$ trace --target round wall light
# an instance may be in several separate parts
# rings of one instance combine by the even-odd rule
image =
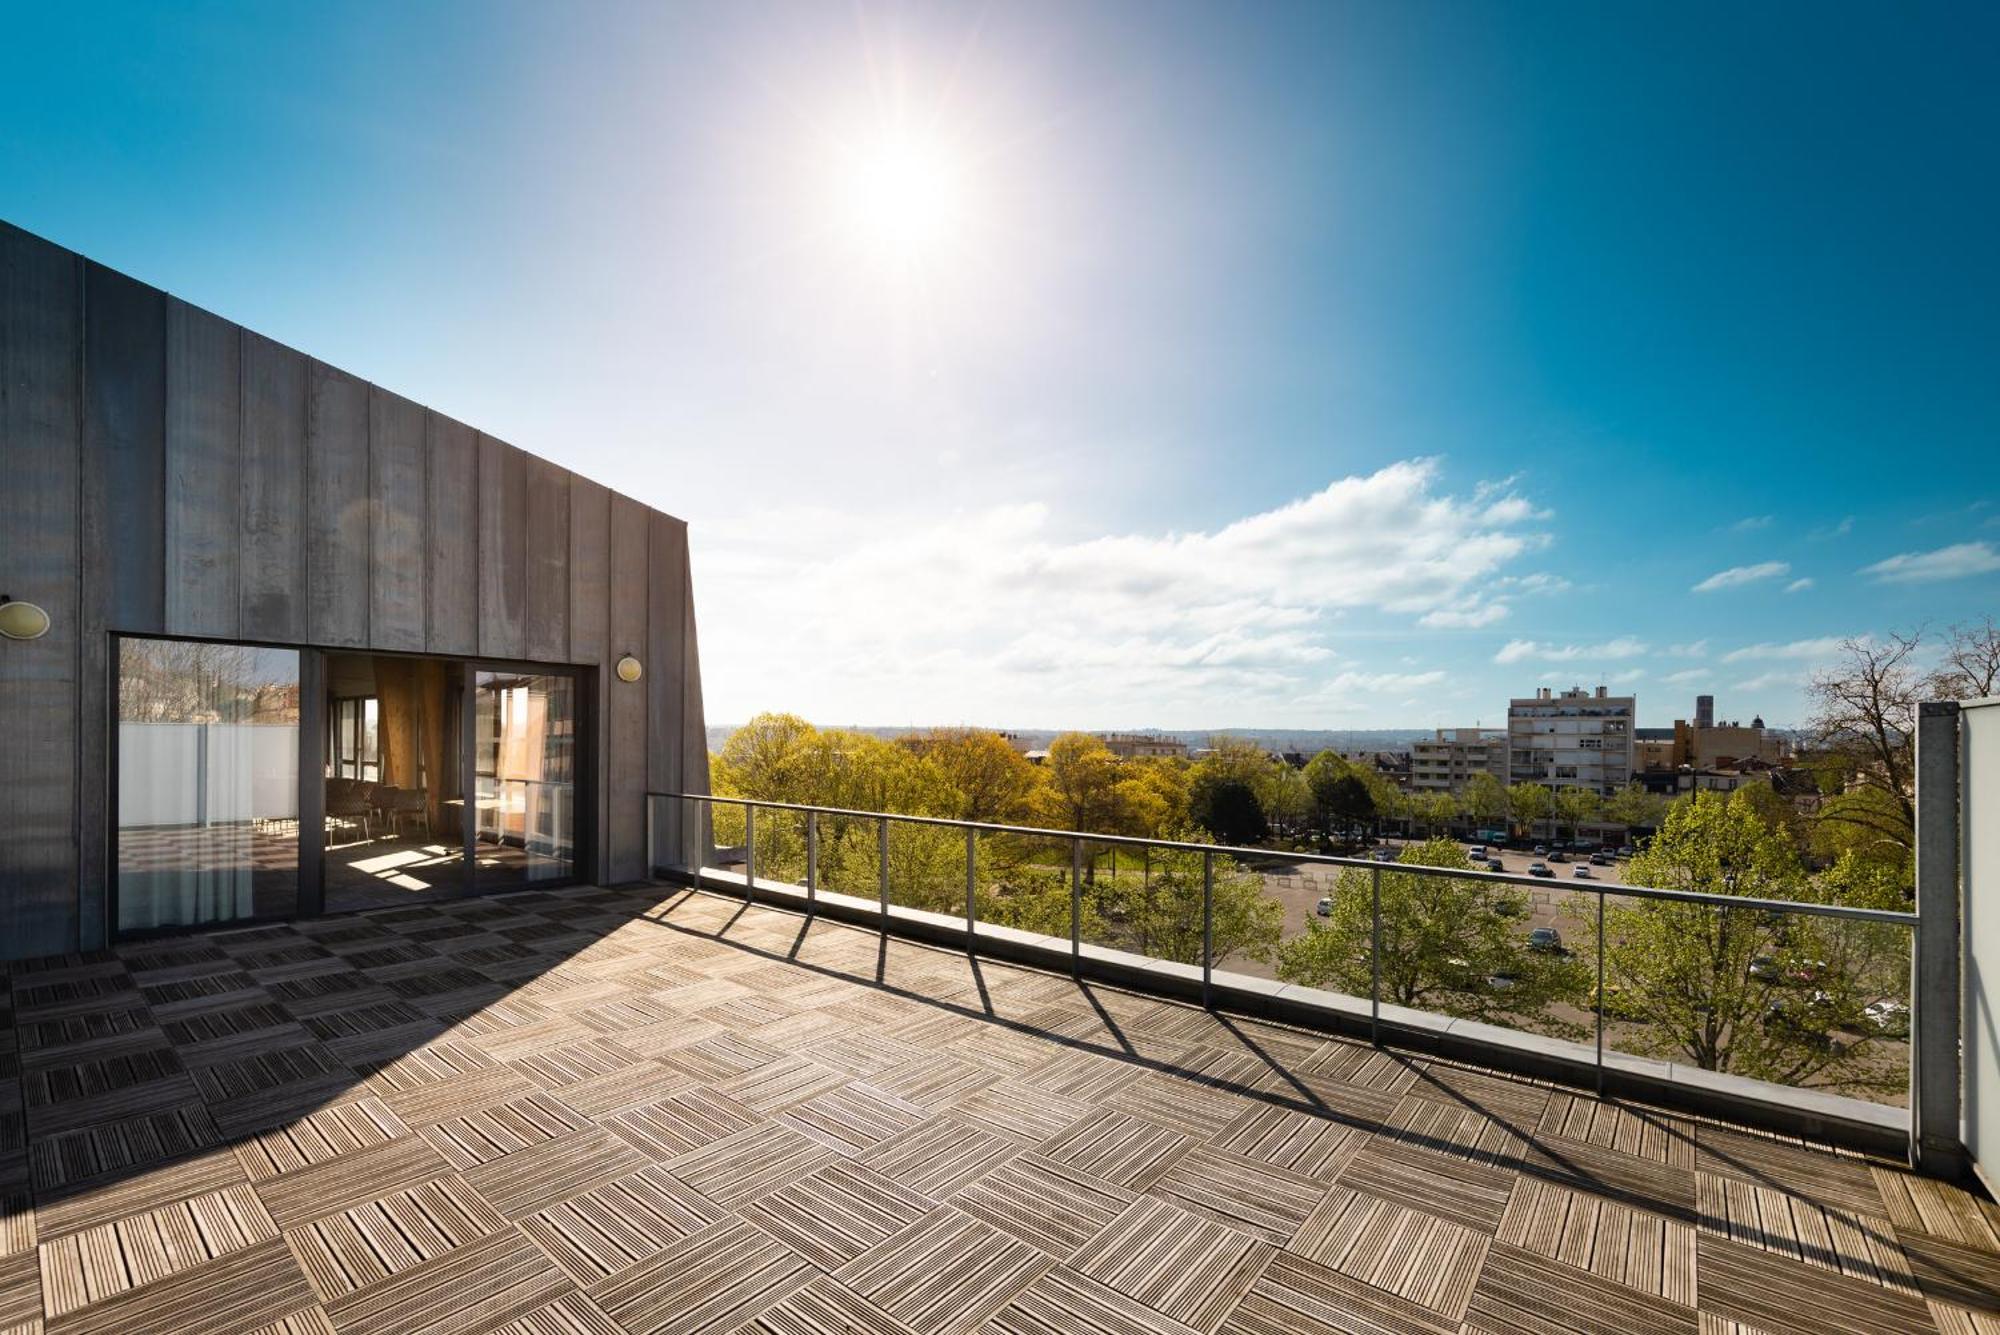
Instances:
[[[48,613],[41,607],[32,603],[15,601],[0,594],[0,636],[16,640],[31,640],[39,638],[49,630],[51,623]]]
[[[639,660],[628,654],[619,659],[615,668],[616,673],[620,680],[629,683],[639,682],[643,675],[643,667]]]

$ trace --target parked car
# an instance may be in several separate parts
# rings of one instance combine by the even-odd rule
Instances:
[[[1634,854],[1634,848],[1630,845],[1620,845],[1616,851],[1616,856],[1621,859],[1630,859]]]
[[[1543,862],[1537,861],[1529,865],[1528,872],[1530,876],[1541,878],[1554,878],[1554,871]]]
[[[1552,863],[1565,863],[1570,860],[1569,855],[1559,848],[1548,854],[1547,860]]]
[[[1476,844],[1466,848],[1467,857],[1474,861],[1482,861],[1486,858],[1487,850],[1483,844]]]
[[[1827,967],[1825,960],[1808,959],[1799,961],[1785,972],[1785,981],[1795,986],[1807,986],[1819,983]]]
[[[1573,877],[1580,879],[1593,879],[1589,865],[1580,863],[1573,868]]]
[[[1780,981],[1781,971],[1777,960],[1769,956],[1754,957],[1749,966],[1749,976],[1754,979],[1768,983]]]
[[[1333,909],[1333,901],[1331,897],[1322,897],[1317,900],[1315,911],[1319,917],[1330,917]]]
[[[1590,854],[1589,863],[1594,866],[1606,867],[1612,865],[1612,858],[1602,852]]]
[[[1486,981],[1489,987],[1497,991],[1511,990],[1520,983],[1520,975],[1514,971],[1501,970],[1489,975]]]
[[[1547,855],[1549,851],[1548,847],[1543,844],[1535,844],[1531,850],[1534,855],[1538,857],[1543,857]]]
[[[1864,1010],[1864,1017],[1873,1031],[1886,1037],[1905,1037],[1909,1031],[1910,1016],[1907,1004],[1899,1000],[1883,999],[1870,1004]]]
[[[1495,872],[1505,872],[1505,867],[1502,859],[1496,856],[1489,856],[1486,860],[1486,866],[1488,870]]]
[[[1562,953],[1564,949],[1559,931],[1552,927],[1538,927],[1531,930],[1528,939],[1528,945],[1531,950],[1544,953]]]
[[[1400,856],[1399,850],[1387,847],[1375,849],[1371,855],[1372,860],[1379,863],[1390,863],[1398,861]]]

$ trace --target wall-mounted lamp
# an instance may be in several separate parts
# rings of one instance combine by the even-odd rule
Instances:
[[[620,680],[629,683],[637,683],[643,677],[643,666],[636,657],[628,654],[619,659],[615,668],[616,673]]]
[[[32,603],[15,601],[6,595],[0,593],[0,636],[16,640],[31,640],[39,638],[49,630],[51,623],[49,615],[42,607]]]

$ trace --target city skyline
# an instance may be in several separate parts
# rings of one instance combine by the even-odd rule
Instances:
[[[1801,723],[1803,679],[1847,638],[1969,619],[2000,605],[2000,498],[1973,467],[2000,435],[2000,267],[1983,233],[2000,193],[1993,106],[1977,82],[2000,17],[1945,5],[1894,15],[1852,6],[1805,26],[1774,12],[1338,8],[1269,11],[1250,24],[1199,7],[1077,7],[781,6],[612,11],[586,32],[531,6],[349,11],[98,6],[20,14],[0,94],[0,216],[454,414],[688,519],[712,718],[783,708],[826,722],[1329,728],[1497,725],[1511,695],[1605,681],[1658,725],[1711,692],[1727,716]]]

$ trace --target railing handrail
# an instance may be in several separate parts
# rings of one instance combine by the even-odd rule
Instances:
[[[876,821],[886,820],[945,828],[1037,838],[1087,841],[1091,843],[1304,862],[1320,865],[1475,879],[1490,884],[1519,886],[1532,889],[1563,885],[1575,893],[1619,895],[1628,898],[1702,905],[1721,909],[1758,910],[1892,924],[1915,928],[1920,917],[1914,912],[1639,886],[1590,878],[1582,879],[1539,878],[1520,873],[1445,868],[1340,855],[1255,848],[974,821],[783,802],[718,794],[648,791],[645,798],[702,801]]]

